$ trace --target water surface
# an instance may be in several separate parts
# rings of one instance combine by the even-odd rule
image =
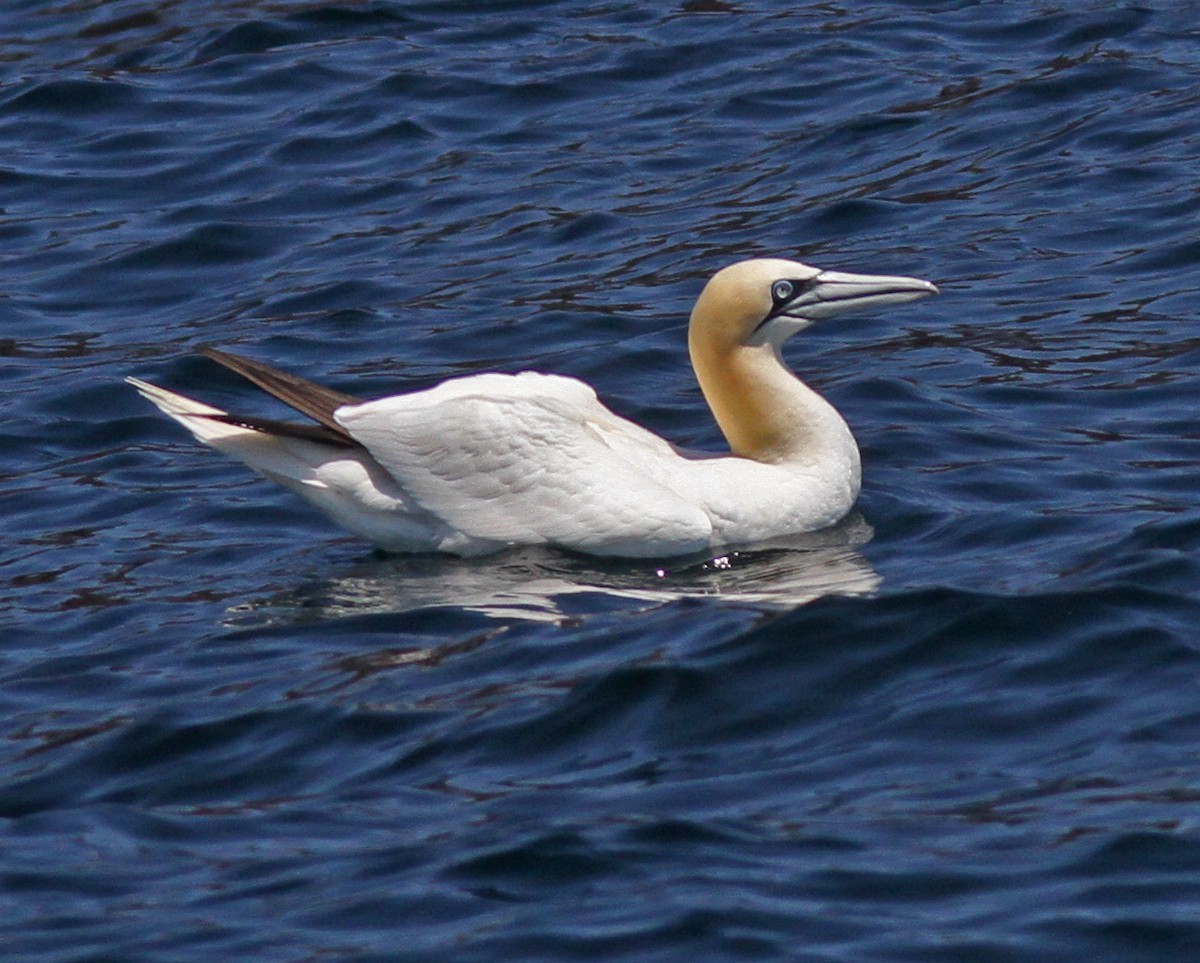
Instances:
[[[161,3],[12,4],[0,18],[0,498],[6,535],[0,559],[0,930],[11,960],[453,960],[1178,961],[1200,954],[1200,733],[1197,463],[1200,60],[1192,10],[1181,4],[579,2]],[[275,411],[191,350],[215,342],[364,396],[423,387],[459,373],[533,368],[586,378],[614,408],[686,446],[721,447],[686,362],[684,320],[705,278],[730,260],[786,255],[828,268],[930,277],[944,294],[882,315],[820,324],[790,345],[788,359],[848,417],[864,450],[864,495],[847,528],[807,544],[680,563],[598,562],[539,549],[473,560],[381,557],[236,464],[199,447],[120,382],[130,373],[221,404]]]

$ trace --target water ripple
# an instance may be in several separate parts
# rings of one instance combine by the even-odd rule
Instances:
[[[1195,323],[1200,106],[1191,12],[1183,5],[1014,7],[802,4],[774,9],[722,0],[684,0],[659,9],[631,3],[141,3],[27,3],[5,12],[0,70],[0,307],[8,324],[0,337],[0,497],[7,537],[0,559],[0,870],[9,908],[0,930],[11,959],[147,958],[360,959],[679,959],[1184,961],[1195,955],[1197,741]],[[788,356],[849,418],[865,455],[861,517],[826,539],[668,565],[605,563],[549,552],[514,552],[486,561],[381,558],[181,434],[120,383],[128,373],[240,405],[248,390],[191,353],[195,343],[217,341],[366,396],[426,386],[454,374],[533,367],[587,378],[617,410],[686,445],[721,445],[685,360],[684,320],[703,278],[728,260],[769,252],[838,268],[931,276],[944,295],[890,316],[813,327]]]

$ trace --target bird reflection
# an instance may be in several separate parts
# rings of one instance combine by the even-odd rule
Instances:
[[[683,599],[710,599],[771,609],[791,609],[827,595],[860,596],[874,592],[882,580],[857,549],[872,538],[872,528],[856,512],[835,527],[742,552],[730,552],[697,560],[673,560],[667,563],[611,562],[539,548],[516,549],[484,560],[465,560],[441,556],[399,556],[374,559],[351,568],[345,574],[234,607],[229,613],[232,625],[273,624],[405,612],[434,607],[451,607],[499,620],[558,621],[622,603],[641,608]]]

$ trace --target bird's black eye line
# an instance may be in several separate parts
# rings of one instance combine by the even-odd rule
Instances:
[[[773,305],[770,311],[760,324],[759,328],[785,312],[787,307],[798,297],[819,284],[816,277],[805,281],[784,279],[776,280],[771,287]]]
[[[783,279],[777,280],[772,284],[771,291],[775,310],[777,311],[788,303],[810,290],[818,284],[818,279],[815,277],[807,280]]]

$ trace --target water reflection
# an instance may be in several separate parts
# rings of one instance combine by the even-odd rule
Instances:
[[[734,552],[701,560],[664,563],[600,560],[539,549],[520,549],[487,558],[467,560],[438,556],[387,557],[358,565],[339,576],[229,609],[229,622],[239,626],[270,624],[408,611],[435,606],[452,606],[499,619],[554,621],[577,616],[598,606],[586,596],[599,596],[636,603],[658,604],[685,598],[710,598],[770,608],[792,608],[827,595],[864,595],[875,591],[882,579],[856,549],[872,538],[872,528],[857,514],[834,528],[748,551]]]

